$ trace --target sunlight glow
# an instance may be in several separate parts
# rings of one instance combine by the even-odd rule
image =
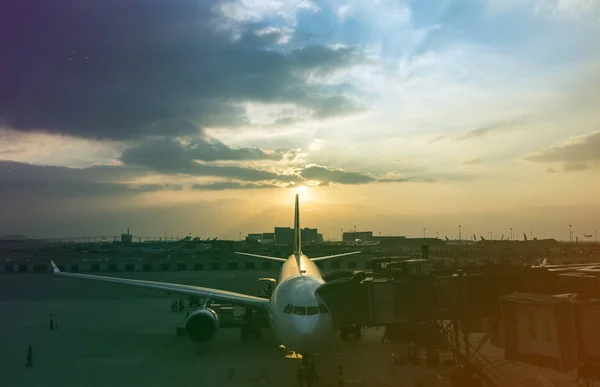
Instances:
[[[308,187],[304,185],[301,185],[295,189],[294,195],[297,194],[299,195],[300,199],[300,201],[305,202],[309,200],[310,199]]]

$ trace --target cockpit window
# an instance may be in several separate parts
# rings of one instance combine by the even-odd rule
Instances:
[[[289,304],[283,309],[283,313],[289,314],[293,314],[303,316],[309,316],[329,313],[328,308],[324,304],[320,304],[317,306],[310,306],[306,307],[302,306],[296,306]]]
[[[293,312],[295,315],[299,315],[303,316],[306,315],[306,307],[296,306],[294,306],[293,311]]]

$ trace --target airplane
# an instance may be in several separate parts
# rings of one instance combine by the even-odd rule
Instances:
[[[214,339],[219,328],[219,316],[210,307],[210,303],[214,300],[245,307],[251,314],[255,311],[267,311],[269,324],[276,337],[285,348],[302,355],[303,359],[324,348],[335,336],[334,320],[324,301],[316,294],[316,290],[325,282],[315,262],[360,253],[359,251],[319,257],[310,259],[301,251],[301,234],[299,214],[299,198],[296,193],[295,202],[294,239],[294,252],[287,259],[240,252],[236,254],[275,261],[282,264],[278,280],[269,298],[256,296],[216,289],[188,285],[63,272],[51,261],[54,275],[123,284],[191,296],[205,299],[204,304],[188,316],[185,322],[185,329],[191,339],[196,342],[208,342]],[[248,329],[255,329],[255,327],[242,326],[242,337],[247,336]]]

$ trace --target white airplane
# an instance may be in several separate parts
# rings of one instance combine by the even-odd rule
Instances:
[[[278,340],[288,349],[304,355],[309,355],[323,349],[335,336],[335,331],[333,318],[323,300],[315,292],[324,282],[319,270],[314,262],[359,253],[359,251],[309,259],[301,250],[301,236],[299,218],[299,200],[296,194],[295,205],[294,238],[295,251],[288,259],[237,252],[236,254],[271,260],[283,263],[276,286],[269,298],[265,298],[222,290],[179,284],[61,272],[52,260],[54,274],[64,276],[110,282],[205,298],[204,306],[191,313],[185,322],[185,328],[189,336],[196,342],[208,342],[214,338],[219,328],[219,319],[217,313],[210,309],[210,303],[214,300],[246,307],[247,310],[263,310],[268,312],[269,324]]]

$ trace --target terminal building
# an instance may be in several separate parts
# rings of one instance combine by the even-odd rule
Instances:
[[[263,243],[273,243],[274,241],[274,233],[251,233],[246,236],[246,240],[249,241],[255,241]]]
[[[293,245],[294,232],[293,228],[287,227],[275,227],[274,232],[270,233],[252,233],[247,235],[246,240],[251,241],[259,241],[263,243],[275,243],[279,245]],[[317,228],[303,228],[301,232],[302,243],[319,243],[323,242],[323,235],[319,233]]]
[[[351,243],[357,241],[355,240],[360,240],[364,242],[367,241],[373,241],[373,232],[371,231],[351,231],[347,232],[343,232],[343,242],[349,242]]]
[[[275,237],[275,243],[279,245],[293,245],[294,229],[289,227],[275,227],[274,233]],[[303,228],[301,231],[301,235],[302,243],[319,243],[323,242],[323,238],[322,234],[319,234],[317,228]]]

